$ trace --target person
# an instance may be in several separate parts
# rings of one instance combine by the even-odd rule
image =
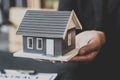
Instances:
[[[120,2],[119,0],[113,1],[115,0],[59,0],[59,3],[58,10],[65,11],[69,11],[74,10],[77,16],[83,27],[82,33],[81,31],[80,34],[77,30],[77,34],[78,33],[76,37],[76,44],[79,49],[80,45],[80,41],[81,43],[82,41],[87,44],[80,48],[79,53],[77,56],[73,57],[70,61],[77,62],[90,62],[94,61],[94,59],[98,58],[98,54],[100,55],[99,58],[99,59],[102,58],[101,61],[103,58],[105,59],[107,58],[108,60],[103,60],[106,61],[110,61],[109,63],[111,62],[110,60],[116,59],[117,54],[114,54],[114,51],[119,51],[117,46],[119,43],[119,36],[115,36],[119,34],[120,24],[119,22],[120,18]],[[104,48],[103,51],[104,54],[100,54],[101,50],[101,48]]]
[[[86,78],[91,80],[92,79],[110,79],[110,78],[117,79],[119,78],[119,74],[115,74],[119,71],[119,65],[120,61],[119,54],[119,46],[118,48],[120,41],[119,35],[120,33],[120,22],[119,24],[120,18],[120,0],[59,0],[59,3],[58,10],[65,11],[70,11],[74,10],[83,28],[82,32],[81,32],[78,30],[76,30],[76,35],[77,33],[76,40],[76,47],[79,48],[80,48],[78,55],[77,55],[70,60],[71,61],[60,63],[61,62],[56,62],[55,64],[47,62],[43,64],[42,65],[42,61],[39,62],[39,64],[45,68],[47,67],[45,66],[49,66],[49,69],[45,69],[45,70],[53,72],[61,73],[62,75],[60,80],[78,80],[82,79],[86,80]],[[82,43],[86,44],[81,47],[81,44],[84,44]],[[41,71],[43,69],[42,67]]]

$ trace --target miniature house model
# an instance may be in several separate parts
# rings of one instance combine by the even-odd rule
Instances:
[[[74,12],[75,11],[50,11],[32,10],[27,10],[16,33],[18,35],[22,35],[23,37],[23,51],[28,53],[39,54],[54,56],[59,56],[63,55],[68,52],[74,49],[75,49],[75,37],[76,33],[75,29],[82,29],[81,25],[79,21]]]

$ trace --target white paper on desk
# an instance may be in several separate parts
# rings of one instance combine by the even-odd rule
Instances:
[[[17,73],[5,74],[0,73],[0,80],[53,80],[57,77],[57,73],[39,73],[34,75],[24,74]],[[6,78],[6,76],[7,76],[7,77]]]
[[[44,72],[43,74],[41,73],[37,74],[40,75],[40,79],[43,80],[54,80],[56,78],[57,74],[55,72],[54,74],[48,73],[45,74]]]

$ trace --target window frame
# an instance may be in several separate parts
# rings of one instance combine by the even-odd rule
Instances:
[[[27,37],[27,48],[29,49],[33,49],[33,37]],[[29,46],[30,42],[29,43],[30,38],[32,41],[32,47]]]
[[[43,50],[43,39],[41,38],[36,38],[36,49],[39,50]],[[41,48],[39,48],[39,46],[38,41],[41,40]]]
[[[68,46],[71,46],[72,44],[72,33],[68,33]]]

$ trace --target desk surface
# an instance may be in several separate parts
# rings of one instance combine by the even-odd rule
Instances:
[[[70,64],[66,63],[62,63],[58,62],[57,63],[53,63],[49,61],[37,61],[32,59],[24,58],[13,57],[13,55],[9,53],[0,53],[0,70],[5,69],[15,69],[30,70],[34,70],[38,72],[45,72],[50,73],[55,72],[61,75],[59,75],[59,78],[62,78],[59,80],[63,80],[68,78],[71,76],[71,73],[73,76],[72,72],[75,72],[78,66],[78,64],[75,65],[74,63],[68,63]],[[62,77],[67,77],[65,78]],[[69,80],[71,79],[67,79]]]
[[[106,75],[110,70],[111,72],[111,67],[109,70],[108,66],[104,65],[90,64],[84,64],[71,62],[67,63],[62,63],[58,62],[56,63],[52,63],[49,61],[40,61],[42,62],[34,60],[25,58],[21,58],[13,57],[12,54],[4,53],[0,53],[0,69],[15,69],[30,70],[36,70],[38,72],[49,72],[47,73],[54,72],[58,72],[56,73],[60,74],[60,80],[80,80],[81,78],[85,78],[83,79],[90,77],[92,80],[94,77],[93,75],[97,76],[101,76],[106,77]],[[113,67],[112,69],[114,70]],[[103,74],[98,74],[101,73]],[[101,69],[102,67],[102,71]],[[86,77],[87,76],[89,77]]]

